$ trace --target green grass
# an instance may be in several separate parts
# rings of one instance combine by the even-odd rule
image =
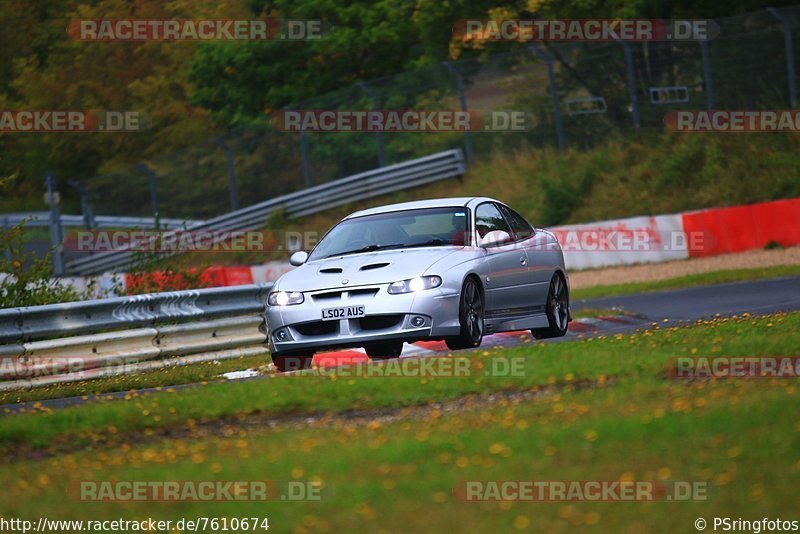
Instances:
[[[658,384],[665,364],[671,358],[687,354],[764,355],[793,355],[800,344],[800,313],[756,318],[721,319],[691,327],[660,329],[657,324],[651,331],[554,344],[525,344],[511,349],[497,348],[460,355],[477,372],[477,376],[445,378],[399,378],[341,377],[312,373],[232,383],[213,384],[200,388],[131,397],[127,400],[101,401],[79,407],[54,410],[40,409],[33,413],[0,418],[0,450],[11,452],[23,447],[30,449],[77,445],[108,439],[122,439],[129,433],[154,433],[163,429],[252,414],[273,415],[337,412],[356,409],[400,408],[501,390],[526,390],[581,380],[605,380],[608,376]],[[512,361],[524,366],[518,376],[481,371]]]
[[[665,290],[686,288],[707,285],[741,282],[755,280],[800,275],[800,265],[789,265],[759,268],[722,270],[648,282],[640,282],[623,284],[603,285],[577,289],[571,291],[571,299],[574,301]]]
[[[139,421],[167,412],[167,406],[187,411],[194,396],[197,417],[209,417],[236,392],[246,392],[239,414],[258,409],[271,413],[345,409],[360,406],[400,406],[444,400],[469,390],[526,389],[540,384],[542,394],[526,401],[502,400],[483,405],[480,397],[460,410],[431,407],[390,420],[371,416],[357,421],[337,419],[255,428],[233,418],[223,422],[220,436],[206,436],[201,429],[187,435],[138,443],[131,437],[114,446],[95,444],[91,450],[0,464],[0,482],[7,490],[0,507],[2,517],[92,518],[268,517],[273,531],[456,531],[476,532],[522,530],[569,532],[589,526],[597,531],[692,532],[697,517],[772,518],[795,519],[797,479],[800,474],[800,393],[796,379],[690,382],[667,380],[660,375],[666,361],[677,355],[795,355],[800,342],[800,314],[715,321],[688,328],[656,330],[633,335],[499,351],[505,356],[526,355],[526,377],[508,383],[497,379],[479,381],[396,379],[325,380],[310,377],[241,383],[189,392],[135,399],[121,404],[116,432],[130,430]],[[453,490],[467,480],[622,480],[696,481],[708,484],[708,500],[689,502],[633,502],[467,503],[455,498]],[[314,482],[322,487],[321,500],[300,502],[80,502],[67,497],[69,480],[261,480]],[[59,413],[7,418],[1,421],[6,438],[10,421],[21,421],[42,431],[60,420]],[[114,407],[112,403],[73,410],[72,425],[88,420],[98,434],[105,431],[94,410]],[[581,378],[594,379],[594,387],[573,387]]]

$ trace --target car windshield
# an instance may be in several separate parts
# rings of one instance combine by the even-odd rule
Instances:
[[[444,245],[457,246],[464,246],[468,228],[468,216],[467,209],[462,207],[437,207],[390,212],[353,218],[342,221],[328,232],[320,241],[310,255],[309,261],[348,254],[381,250]]]

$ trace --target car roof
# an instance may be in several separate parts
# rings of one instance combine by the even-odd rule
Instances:
[[[486,201],[495,202],[499,202],[494,199],[486,197],[454,197],[450,198],[439,198],[399,203],[381,206],[358,211],[349,215],[344,219],[347,219],[369,215],[414,209],[441,207],[465,207],[477,203]]]

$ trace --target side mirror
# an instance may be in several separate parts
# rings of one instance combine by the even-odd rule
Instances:
[[[289,261],[292,266],[298,266],[303,265],[307,261],[308,257],[308,253],[304,251],[297,251],[292,254]]]
[[[496,230],[487,233],[480,241],[480,246],[483,248],[494,246],[498,246],[511,241],[512,240],[510,234],[504,231]]]

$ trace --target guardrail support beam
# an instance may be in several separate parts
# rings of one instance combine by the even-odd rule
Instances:
[[[313,184],[313,178],[311,174],[309,155],[308,141],[305,130],[300,130],[300,143],[302,164],[305,181],[307,187],[311,187]]]
[[[797,97],[796,76],[793,45],[792,30],[790,21],[777,9],[773,7],[768,7],[767,11],[782,24],[784,33],[785,45],[786,63],[790,104],[792,108],[797,108]]]
[[[703,72],[705,89],[706,93],[707,109],[712,112],[715,108],[715,103],[713,87],[713,80],[711,68],[710,56],[708,42],[702,39],[699,43],[701,50],[703,65]]]
[[[378,163],[379,167],[386,167],[386,161],[383,140],[379,130],[375,130],[374,134],[375,138]],[[373,111],[378,111],[379,109],[377,98],[371,88],[364,82],[357,82],[357,86],[371,99],[371,106]]]
[[[56,184],[56,180],[52,173],[48,173],[45,179],[46,194],[49,202],[50,214],[50,234],[52,249],[53,275],[57,277],[64,277],[63,250],[63,232],[59,208],[59,198]]]
[[[80,197],[81,207],[84,224],[87,230],[91,231],[96,228],[96,226],[93,213],[86,189],[81,183],[74,180],[69,180],[68,184],[76,190]]]
[[[155,228],[158,229],[159,225],[159,207],[157,191],[157,175],[150,169],[148,165],[144,163],[140,163],[136,167],[147,176],[149,180],[149,186],[151,202],[151,206],[155,220]]]
[[[11,261],[13,260],[11,248],[5,246],[4,251],[4,255],[7,261]],[[3,226],[5,231],[8,232],[11,228],[8,217],[3,217]]]
[[[529,48],[545,62],[548,76],[549,90],[551,98],[551,103],[553,111],[553,116],[558,146],[560,150],[566,150],[566,145],[563,124],[554,71],[554,60],[552,56],[534,45]]]
[[[239,209],[239,204],[238,191],[236,181],[235,164],[232,150],[228,146],[222,137],[215,137],[214,140],[215,144],[223,150],[226,156],[226,166],[227,170],[229,191],[231,207],[232,211]]]
[[[459,96],[460,106],[462,112],[467,112],[468,110],[462,75],[449,61],[443,61],[442,63],[455,78],[457,91]],[[470,130],[465,130],[464,135],[464,146],[467,163],[470,167],[474,163],[472,139]]]
[[[640,130],[641,124],[639,108],[638,96],[636,88],[635,73],[633,61],[633,52],[629,43],[622,41],[617,41],[623,48],[626,66],[627,83],[629,95],[630,107],[629,111],[631,112],[634,130]]]

